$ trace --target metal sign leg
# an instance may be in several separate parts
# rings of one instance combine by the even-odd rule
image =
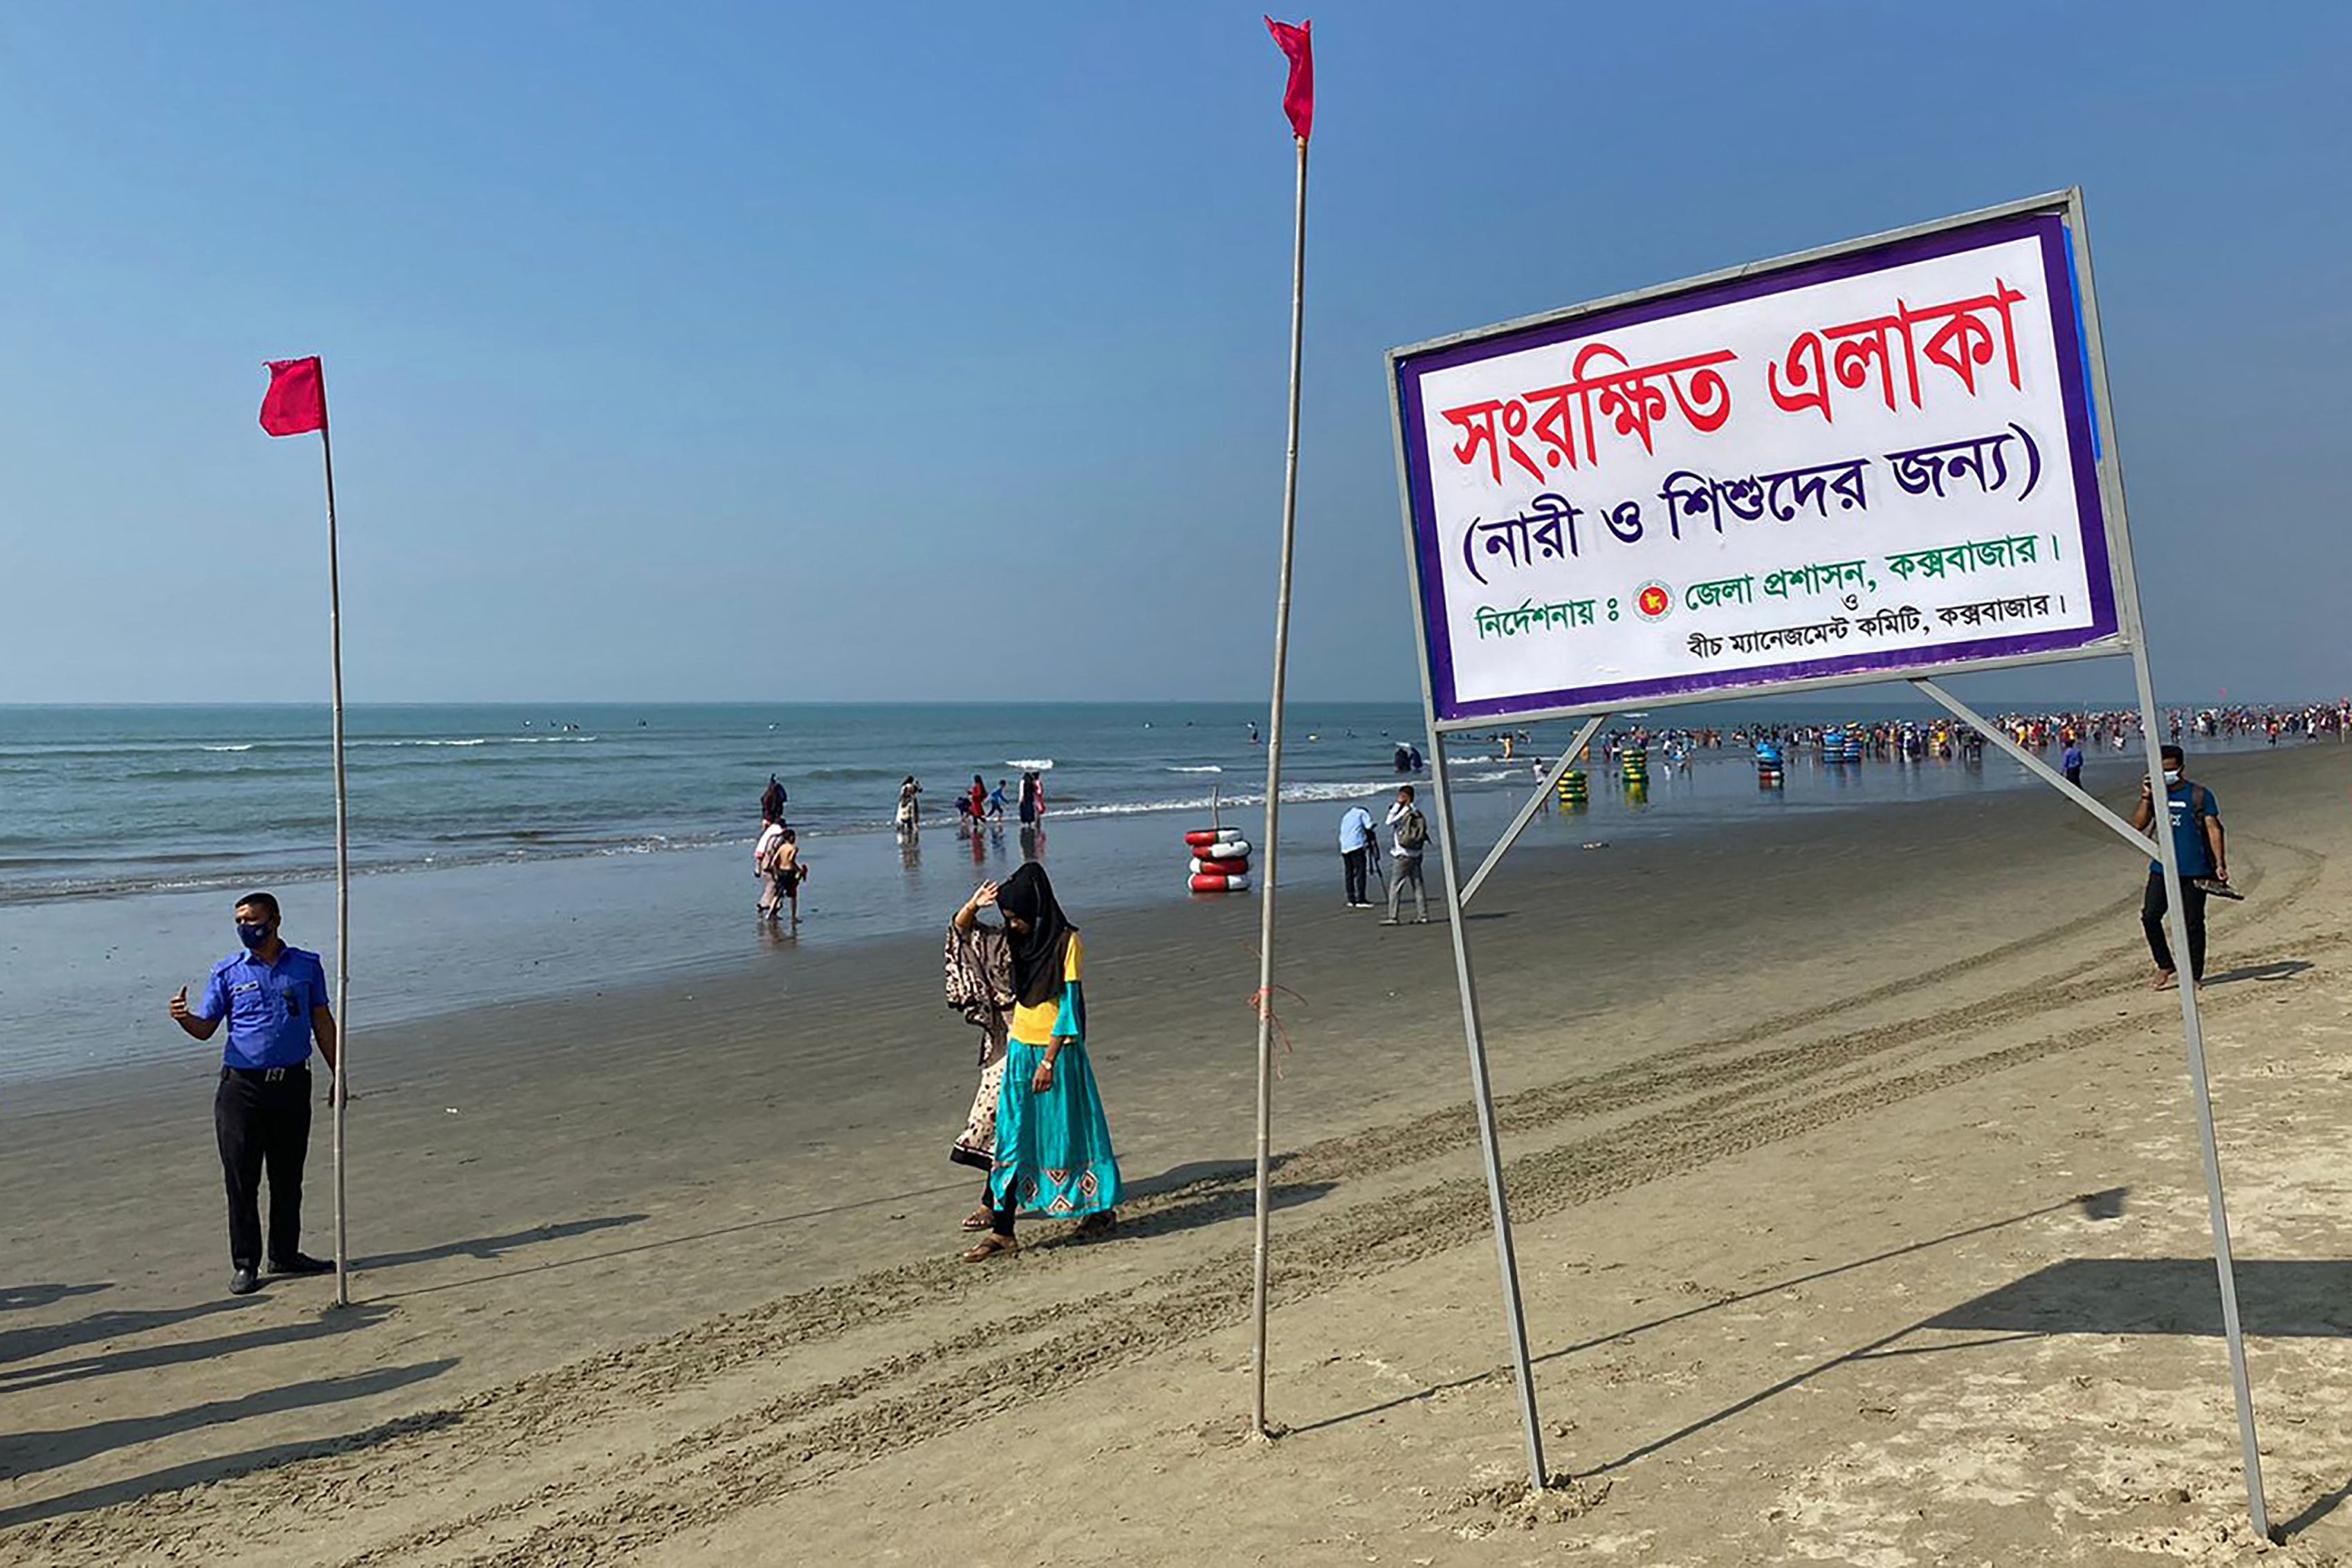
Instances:
[[[2135,850],[2156,849],[2168,899],[2168,920],[2176,963],[2191,962],[2191,978],[2179,986],[2190,1084],[2209,1200],[2209,1216],[2240,1433],[2251,1521],[2265,1539],[2271,1535],[2260,1467],[2260,1455],[2235,1286],[2232,1248],[2202,1040],[2193,963],[2189,958],[2184,901],[2168,810],[2159,807],[2152,825],[2157,836],[2153,845],[2114,813],[2007,737],[1993,724],[1930,679],[1914,679],[1909,684],[1980,732],[2030,770],[2115,830]],[[2158,713],[2145,654],[2137,643],[2133,655],[2139,685],[2146,756],[2152,799],[2164,798]],[[2136,600],[2125,611],[2137,622]]]
[[[1512,1231],[1502,1174],[1496,1126],[1461,893],[1459,858],[1444,737],[1433,728],[1430,737],[1433,800],[1438,823],[1439,851],[1445,879],[1445,904],[1454,955],[1478,1125],[1531,1484],[1540,1490],[1548,1481]]]

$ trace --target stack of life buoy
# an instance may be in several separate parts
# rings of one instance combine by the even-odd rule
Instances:
[[[1558,794],[1560,806],[1569,811],[1581,811],[1589,807],[1589,782],[1587,774],[1580,768],[1572,768],[1562,776],[1559,785]]]
[[[1645,788],[1649,780],[1646,747],[1628,747],[1622,754],[1621,764],[1623,781],[1627,786]]]
[[[1213,828],[1187,831],[1185,840],[1190,856],[1190,889],[1196,893],[1248,891],[1249,855],[1253,847],[1234,830]]]
[[[1846,732],[1842,761],[1851,764],[1858,764],[1864,759],[1864,736],[1860,727],[1854,727]]]
[[[1756,749],[1756,760],[1759,788],[1765,789],[1777,789],[1783,787],[1785,773],[1782,753],[1777,744],[1769,741],[1758,743]]]

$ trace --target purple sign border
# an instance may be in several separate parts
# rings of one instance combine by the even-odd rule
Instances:
[[[2119,626],[2085,375],[2087,361],[2070,243],[2063,214],[2050,212],[1988,219],[1854,250],[1790,267],[1632,302],[1617,308],[1498,332],[1394,361],[1433,711],[1440,723],[1565,708],[1594,708],[1670,696],[1735,695],[1749,688],[1836,677],[1900,677],[1908,670],[2008,660],[2080,648],[2117,636]],[[1466,702],[1456,695],[1427,450],[1421,378],[1436,371],[1719,306],[2027,238],[2040,241],[2092,609],[2089,626],[2009,636],[1595,686],[1580,686]]]

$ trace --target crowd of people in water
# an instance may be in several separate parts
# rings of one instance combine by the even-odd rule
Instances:
[[[982,775],[975,773],[968,789],[958,792],[952,803],[960,828],[968,830],[1005,821],[1009,787],[1008,779],[999,779],[992,789]],[[1041,828],[1046,812],[1046,793],[1041,770],[1024,770],[1016,793],[1012,794],[1019,824],[1025,829]],[[919,832],[921,828],[923,785],[911,774],[901,784],[893,816],[894,830],[902,841]]]
[[[1687,765],[1702,752],[1820,753],[1832,761],[1858,753],[1876,760],[1980,758],[1988,739],[1973,727],[1947,717],[1887,717],[1839,722],[1768,723],[1733,727],[1619,726],[1593,737],[1591,757],[1612,766],[1628,751],[1639,750],[1659,759],[1666,769]],[[2234,745],[2264,738],[2270,746],[2298,739],[2344,741],[2352,737],[2352,698],[2298,706],[2242,706],[2164,710],[2165,737],[2173,744],[2220,741]],[[1993,721],[2003,737],[2030,751],[2126,751],[2142,739],[2138,709],[2086,709],[2003,713]],[[1500,731],[1479,738],[1496,747],[1495,760],[1542,762],[1538,737],[1528,730]]]

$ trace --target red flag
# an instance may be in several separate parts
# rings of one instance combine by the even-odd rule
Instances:
[[[1265,18],[1272,37],[1289,60],[1290,68],[1283,105],[1297,139],[1303,142],[1309,139],[1313,116],[1314,78],[1311,39],[1311,19],[1296,26]]]
[[[271,436],[287,436],[325,429],[326,411],[320,359],[314,357],[268,363],[271,380],[258,415],[261,427]]]

